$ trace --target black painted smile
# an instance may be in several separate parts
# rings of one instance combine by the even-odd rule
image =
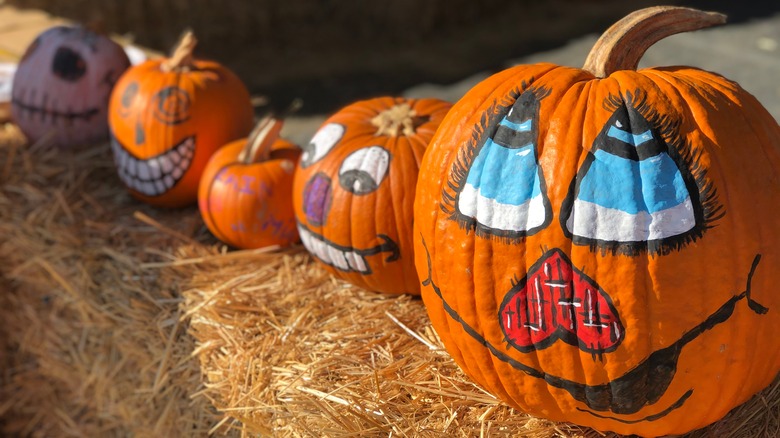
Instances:
[[[146,196],[159,196],[173,188],[188,170],[192,162],[195,151],[195,137],[191,136],[184,139],[175,146],[160,155],[144,160],[135,157],[111,134],[111,145],[120,179],[128,187]]]
[[[647,406],[655,404],[666,392],[677,370],[677,363],[683,347],[692,341],[704,332],[729,319],[733,313],[738,302],[745,298],[750,309],[757,314],[766,314],[769,309],[750,298],[752,278],[761,258],[760,254],[755,257],[747,277],[746,290],[731,298],[701,323],[683,334],[679,340],[669,346],[654,352],[627,373],[607,383],[598,385],[588,385],[552,375],[522,363],[507,355],[504,350],[493,345],[465,321],[457,313],[444,298],[439,288],[432,280],[432,264],[426,243],[423,239],[422,243],[426,253],[428,265],[428,278],[422,281],[422,286],[430,286],[442,301],[444,309],[454,321],[459,323],[468,334],[485,347],[498,359],[531,377],[542,379],[550,386],[565,390],[575,399],[587,405],[589,409],[577,409],[600,418],[605,418],[629,424],[645,421],[654,421],[681,407],[692,394],[694,389],[689,389],[676,401],[661,411],[638,420],[628,420],[600,414],[591,411],[608,411],[622,415],[634,414]]]
[[[366,249],[360,249],[339,245],[329,241],[322,236],[312,232],[305,225],[298,223],[298,231],[304,245],[312,255],[325,264],[345,272],[357,272],[364,275],[370,275],[372,271],[365,258],[365,257],[387,252],[391,253],[385,258],[386,262],[396,261],[400,256],[400,251],[397,244],[385,234],[376,235],[384,242],[373,247]]]

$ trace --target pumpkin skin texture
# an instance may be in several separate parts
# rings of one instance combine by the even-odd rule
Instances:
[[[197,202],[198,186],[203,170],[212,154],[221,146],[246,136],[252,128],[253,112],[248,91],[239,78],[227,68],[214,61],[193,59],[189,58],[170,67],[171,59],[153,59],[133,67],[121,77],[111,96],[109,114],[112,150],[120,179],[134,197],[149,204],[166,207],[180,207]]]
[[[395,294],[419,294],[419,283],[414,266],[412,234],[412,218],[415,187],[420,160],[427,145],[451,104],[437,99],[411,99],[382,97],[353,103],[342,109],[326,120],[304,151],[294,178],[293,201],[299,234],[306,248],[325,269],[337,277],[369,290]]]
[[[716,74],[686,67],[615,70],[600,78],[585,70],[548,64],[521,65],[500,72],[475,86],[450,110],[425,153],[419,177],[414,210],[415,257],[424,301],[433,326],[450,354],[468,376],[501,399],[530,414],[624,434],[655,436],[684,433],[710,424],[772,382],[779,370],[780,294],[775,293],[780,279],[780,222],[772,213],[780,202],[780,127],[758,101],[738,85]]]
[[[109,38],[82,27],[57,26],[48,29],[37,36],[28,48],[20,61],[13,83],[12,98],[12,118],[32,144],[43,139],[63,147],[103,141],[108,138],[107,110],[110,93],[119,76],[131,65],[121,46]]]
[[[292,188],[295,165],[302,151],[294,144],[278,137],[281,121],[276,132],[259,141],[267,143],[267,151],[263,157],[244,159],[241,154],[253,141],[252,137],[235,141],[219,149],[210,159],[203,173],[199,190],[199,208],[204,221],[211,232],[222,241],[234,247],[244,249],[260,248],[274,245],[289,246],[299,239],[292,204]]]

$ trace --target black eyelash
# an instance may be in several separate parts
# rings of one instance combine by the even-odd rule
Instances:
[[[498,128],[498,123],[508,112],[523,92],[531,92],[538,101],[550,94],[551,90],[543,87],[531,87],[534,80],[532,77],[529,82],[523,81],[519,87],[512,90],[499,100],[495,100],[490,109],[484,112],[479,122],[474,128],[472,136],[466,147],[461,149],[453,164],[446,185],[442,190],[442,200],[440,207],[443,213],[447,215],[449,219],[455,221],[467,232],[474,231],[476,236],[483,238],[493,238],[507,244],[515,244],[524,240],[525,235],[512,231],[508,231],[487,229],[478,224],[475,218],[462,215],[456,207],[457,198],[465,184],[471,164],[474,160],[487,139],[493,136]]]

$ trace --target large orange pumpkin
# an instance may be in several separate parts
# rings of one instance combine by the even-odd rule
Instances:
[[[292,203],[292,188],[295,165],[302,151],[296,145],[278,137],[283,123],[281,119],[268,116],[261,120],[248,138],[232,142],[216,151],[207,164],[200,182],[198,197],[200,213],[209,230],[222,241],[235,247],[245,249],[266,247],[274,245],[287,246],[297,241],[298,237]]]
[[[420,294],[412,250],[412,211],[419,164],[426,147],[451,104],[437,99],[411,99],[383,97],[353,103],[334,114],[326,121],[305,148],[294,178],[293,201],[300,237],[306,248],[331,273],[358,286],[379,292]]]
[[[20,62],[13,82],[12,99],[12,117],[31,142],[49,140],[62,147],[108,140],[108,128],[107,117],[110,93],[121,74],[131,65],[122,47],[108,37],[79,26],[55,26],[41,33],[28,47]]]
[[[149,60],[126,71],[117,84],[111,97],[109,111],[109,123],[114,157],[120,179],[137,199],[157,206],[178,207],[193,203],[197,200],[198,185],[204,168],[212,154],[220,147],[232,141],[246,136],[252,128],[253,112],[248,91],[239,78],[228,69],[217,62],[192,58],[192,52],[197,41],[189,32],[182,40],[171,58]]]
[[[416,264],[422,283],[422,297],[434,326],[454,360],[476,382],[511,405],[535,415],[621,433],[651,436],[682,433],[710,424],[769,384],[780,369],[780,293],[780,221],[776,215],[780,199],[780,126],[757,100],[735,83],[713,73],[687,67],[635,69],[646,48],[664,36],[722,22],[724,16],[679,8],[651,8],[628,16],[602,36],[583,69],[544,64],[520,65],[501,72],[476,85],[451,109],[426,152],[420,173],[414,211]]]

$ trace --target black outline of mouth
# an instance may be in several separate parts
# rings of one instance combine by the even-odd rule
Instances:
[[[163,153],[145,160],[137,158],[111,133],[111,146],[120,179],[127,187],[143,195],[152,197],[161,195],[172,189],[183,177],[187,172],[193,160],[195,152],[195,135],[186,137],[173,147]]]
[[[318,260],[323,263],[344,272],[357,272],[364,275],[369,275],[373,272],[364,257],[386,252],[391,252],[385,259],[385,262],[391,262],[400,259],[400,251],[398,245],[385,234],[376,234],[383,242],[371,248],[365,249],[357,249],[336,244],[313,232],[298,221],[297,225],[300,238],[307,250]],[[338,251],[343,258],[347,265],[346,269],[333,263],[331,260],[326,261],[321,254],[321,251],[329,251]],[[356,257],[353,261],[345,254],[354,254]],[[359,260],[363,267],[358,266],[357,260]],[[312,242],[316,242],[316,247]]]
[[[702,322],[683,334],[680,339],[668,346],[652,353],[633,368],[624,374],[604,384],[588,385],[546,373],[516,360],[489,342],[485,337],[463,320],[444,298],[440,289],[432,280],[432,264],[427,245],[422,238],[422,245],[426,252],[428,267],[428,277],[420,282],[422,286],[430,286],[436,295],[441,299],[444,310],[456,323],[460,324],[464,331],[487,349],[493,356],[531,377],[544,380],[550,386],[565,390],[576,400],[586,405],[589,409],[575,408],[580,411],[594,416],[627,424],[632,424],[644,421],[654,421],[681,407],[693,393],[693,388],[687,391],[673,403],[661,411],[637,420],[631,420],[598,414],[590,410],[611,412],[624,415],[637,413],[646,406],[654,405],[666,392],[676,372],[678,358],[684,346],[692,341],[704,332],[728,320],[733,313],[739,300],[746,299],[749,309],[762,316],[770,310],[751,298],[751,285],[753,276],[761,259],[761,254],[756,255],[747,276],[746,289],[728,300]],[[643,397],[636,397],[636,393],[643,393]]]

